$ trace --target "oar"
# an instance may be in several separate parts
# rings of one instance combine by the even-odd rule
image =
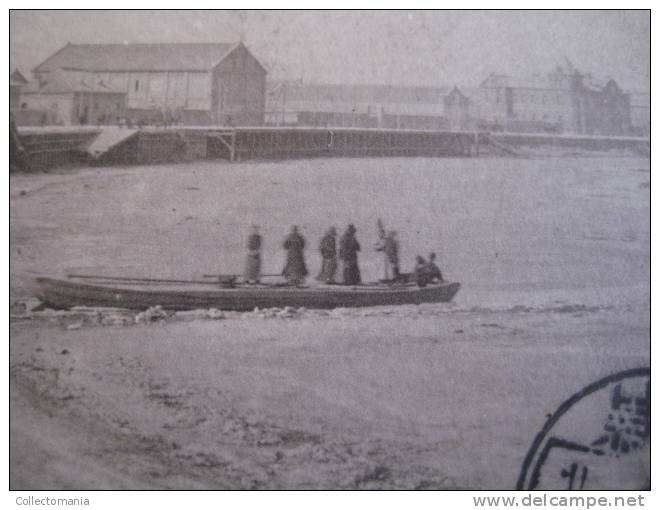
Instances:
[[[242,276],[243,275],[223,274],[204,274],[203,277],[206,278],[237,278]],[[258,276],[263,277],[280,277],[283,275],[281,274],[261,274]]]
[[[190,280],[168,279],[146,278],[128,277],[116,276],[94,275],[72,274],[68,274],[68,278],[86,279],[95,280],[124,281],[122,282],[151,283],[156,283],[197,284],[217,284],[217,282],[211,282],[203,280]]]

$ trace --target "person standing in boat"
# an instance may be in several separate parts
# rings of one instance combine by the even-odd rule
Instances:
[[[358,253],[360,250],[360,246],[355,236],[356,228],[351,223],[340,239],[340,247],[339,256],[343,263],[343,281],[345,285],[356,285],[361,283],[361,277],[358,262]]]
[[[261,252],[262,238],[259,232],[259,227],[255,224],[252,228],[252,232],[248,238],[247,247],[248,254],[247,254],[245,274],[245,282],[249,284],[252,283],[258,284],[260,282],[261,262]]]
[[[316,279],[319,281],[331,284],[335,283],[335,276],[337,268],[337,261],[336,240],[337,232],[335,227],[333,225],[326,233],[320,241],[319,248],[322,258],[322,265],[321,270]]]
[[[287,251],[287,258],[283,273],[288,283],[292,285],[302,285],[308,273],[304,259],[304,254],[305,240],[302,235],[298,232],[298,227],[294,225],[291,230],[291,232],[286,238],[283,244],[283,248]]]
[[[397,282],[400,278],[399,259],[399,244],[397,238],[397,231],[390,231],[385,235],[383,236],[376,249],[378,251],[383,251],[385,255],[385,267],[386,278],[387,280],[391,270],[392,280]]]

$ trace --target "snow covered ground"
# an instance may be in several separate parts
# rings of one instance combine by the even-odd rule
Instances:
[[[145,324],[103,313],[36,313],[11,323],[11,488],[513,488],[533,438],[561,402],[590,383],[619,370],[649,365],[650,161],[626,157],[569,158],[381,159],[307,160],[232,164],[213,162],[128,168],[93,168],[55,174],[12,175],[10,185],[11,299],[33,296],[32,277],[71,271],[166,277],[198,277],[207,272],[242,272],[245,240],[252,223],[260,224],[265,238],[264,272],[280,273],[284,258],[280,245],[291,224],[298,224],[308,241],[307,262],[313,275],[320,268],[315,244],[329,225],[355,224],[363,247],[360,262],[365,280],[375,280],[382,272],[382,257],[373,251],[377,217],[399,232],[404,268],[410,268],[415,255],[436,251],[445,276],[463,284],[453,304],[294,313],[189,314]],[[610,479],[592,477],[590,488],[647,483],[647,468],[642,459]]]

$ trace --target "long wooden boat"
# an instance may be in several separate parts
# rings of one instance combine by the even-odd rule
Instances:
[[[354,286],[332,285],[321,285],[316,287],[258,286],[238,286],[234,288],[224,288],[218,283],[214,285],[209,282],[168,283],[177,280],[162,280],[163,284],[152,285],[136,281],[99,280],[92,283],[86,281],[41,277],[36,279],[40,292],[39,297],[48,308],[67,309],[76,306],[101,307],[112,307],[143,310],[158,305],[171,310],[184,310],[216,308],[221,310],[248,311],[256,308],[289,307],[317,309],[329,309],[341,307],[359,307],[447,302],[451,300],[460,288],[460,283],[449,283],[431,284],[422,288],[413,284],[399,285],[358,285]]]

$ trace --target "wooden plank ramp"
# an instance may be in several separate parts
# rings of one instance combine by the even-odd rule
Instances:
[[[135,129],[116,127],[103,127],[100,133],[87,149],[87,151],[93,158],[99,158],[114,147],[135,135],[139,131]]]

